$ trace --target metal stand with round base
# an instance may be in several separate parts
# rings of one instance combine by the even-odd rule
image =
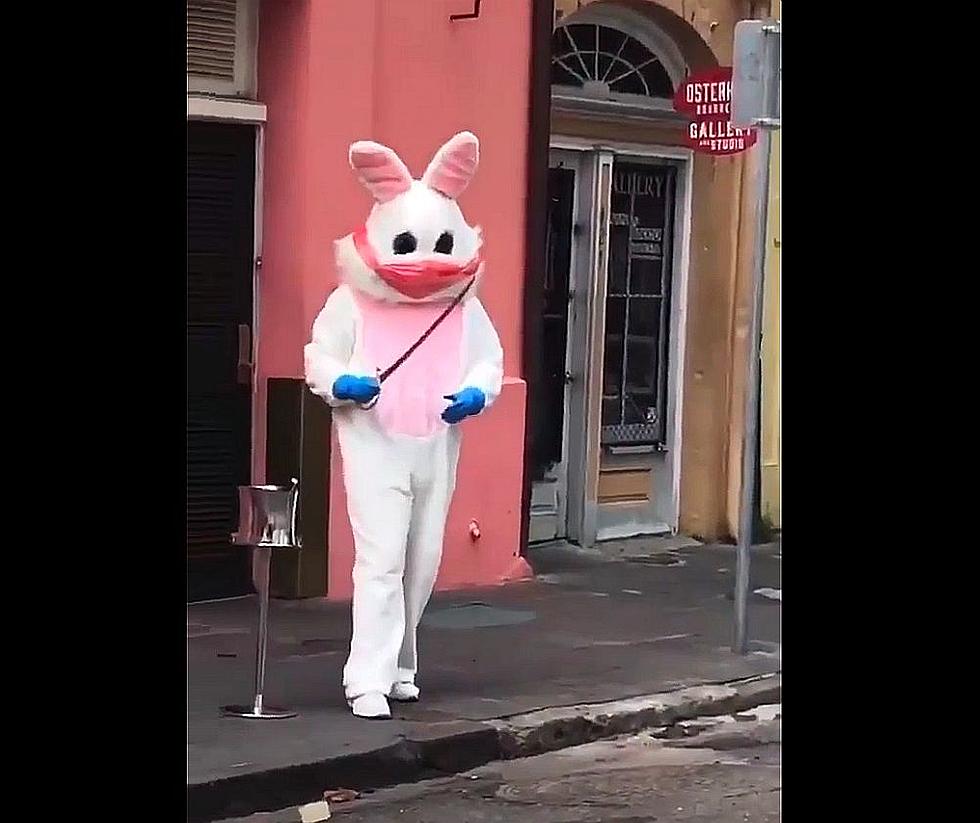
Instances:
[[[269,588],[271,557],[271,546],[254,546],[253,551],[253,565],[254,581],[259,597],[259,614],[255,677],[254,702],[250,705],[233,705],[222,707],[223,716],[253,719],[282,719],[296,717],[296,711],[264,705],[263,697],[267,649],[269,601]]]
[[[297,712],[279,708],[269,707],[264,707],[258,708],[254,706],[238,705],[233,705],[222,707],[222,714],[227,717],[236,717],[252,719],[283,719],[297,717]]]
[[[301,547],[301,541],[296,532],[296,518],[298,495],[298,482],[293,478],[291,486],[239,486],[239,530],[231,537],[235,544],[251,547],[253,555],[253,581],[259,597],[259,612],[255,675],[254,699],[251,705],[231,705],[221,708],[224,716],[251,719],[283,719],[298,716],[295,711],[265,705],[263,696],[267,651],[270,586],[271,552],[274,547]]]

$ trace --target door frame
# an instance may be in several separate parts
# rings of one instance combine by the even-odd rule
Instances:
[[[673,534],[677,534],[680,511],[680,476],[683,438],[684,364],[687,330],[687,296],[689,280],[693,193],[694,152],[682,147],[588,139],[553,135],[550,142],[550,152],[571,151],[583,153],[580,168],[587,167],[590,154],[597,170],[601,164],[617,156],[669,161],[678,167],[676,202],[678,213],[674,222],[674,252],[672,261],[668,361],[667,463],[671,478],[670,518],[667,524]],[[567,512],[578,512],[578,529],[573,529],[570,517],[567,534],[576,534],[581,545],[591,548],[597,540],[598,476],[601,452],[599,422],[591,403],[586,403],[585,426],[585,454],[575,462],[584,476],[579,483],[568,476],[566,488],[577,487],[581,500],[569,499]],[[592,249],[588,288],[591,297],[584,327],[592,339],[584,366],[587,371],[601,370],[603,359],[601,332],[605,325],[605,301],[598,298],[606,292],[608,254],[596,247],[609,245],[596,243],[596,237],[590,237],[588,245]],[[597,199],[598,171],[592,175],[593,206]],[[568,460],[567,471],[571,472],[573,464]],[[593,223],[596,215],[587,215]],[[603,268],[600,278],[597,267]]]
[[[261,373],[259,369],[260,289],[259,277],[262,264],[264,189],[264,150],[267,109],[265,105],[251,101],[202,99],[188,93],[187,121],[226,123],[232,125],[253,125],[255,129],[253,216],[251,366],[250,475],[252,484],[259,484],[265,481],[260,476],[260,468],[263,462],[261,449],[257,447],[260,430],[259,423],[262,410],[257,376]]]

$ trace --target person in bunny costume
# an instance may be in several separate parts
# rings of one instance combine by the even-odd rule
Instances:
[[[468,225],[456,201],[476,172],[480,148],[475,135],[462,131],[440,148],[419,181],[414,179],[394,150],[374,142],[360,141],[350,146],[349,164],[376,201],[363,227],[334,243],[339,282],[313,324],[312,340],[305,348],[306,381],[313,392],[333,406],[355,546],[352,640],[342,682],[353,714],[367,718],[390,718],[389,698],[398,701],[418,700],[416,630],[434,585],[441,558],[445,523],[454,489],[462,421],[487,409],[501,392],[503,355],[498,336],[475,291],[483,271],[481,230]]]

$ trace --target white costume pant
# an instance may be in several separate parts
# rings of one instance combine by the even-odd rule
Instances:
[[[373,691],[388,694],[394,682],[414,682],[418,664],[417,627],[432,592],[441,559],[445,522],[454,489],[460,441],[459,429],[449,427],[428,439],[383,434],[369,419],[356,420],[359,410],[350,409],[337,421],[350,519],[355,545],[352,642],[343,680],[348,700]]]

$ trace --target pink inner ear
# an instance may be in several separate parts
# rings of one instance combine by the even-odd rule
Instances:
[[[462,132],[449,140],[435,155],[422,178],[422,183],[454,200],[465,190],[475,174],[479,160],[479,144],[476,136],[468,132]]]
[[[385,146],[368,141],[361,141],[353,144],[350,149],[349,158],[351,166],[357,174],[360,181],[371,193],[377,202],[383,203],[410,189],[412,179],[407,167],[393,150]]]

